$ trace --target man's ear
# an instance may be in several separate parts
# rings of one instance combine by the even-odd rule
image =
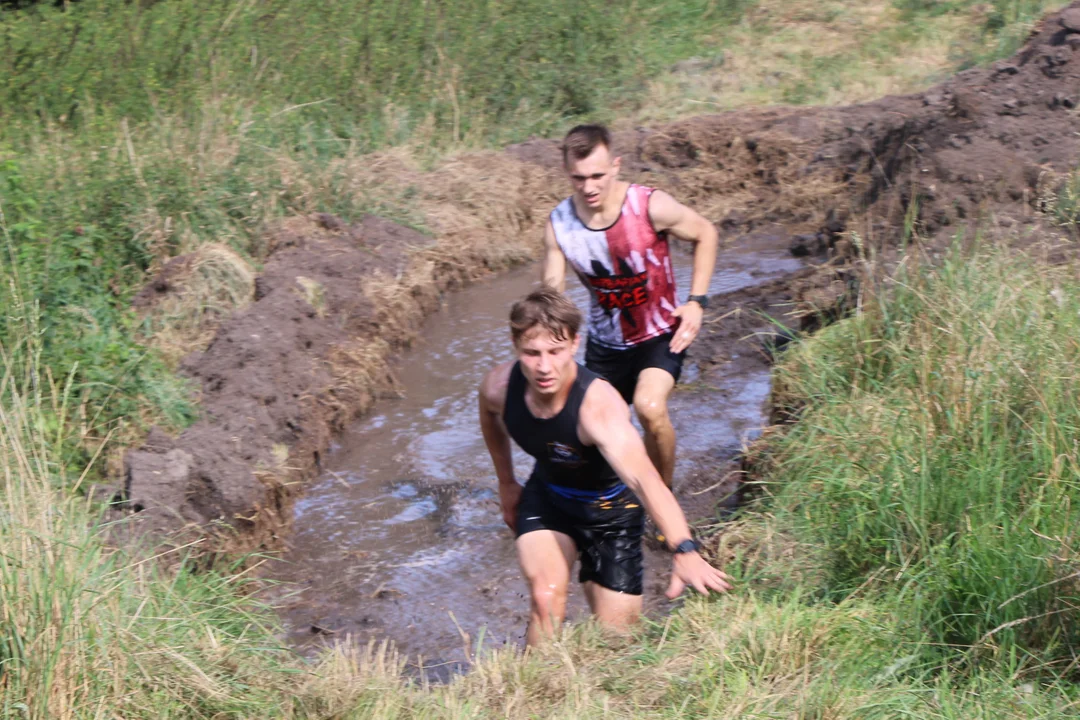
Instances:
[[[616,176],[619,174],[621,167],[621,155],[614,158],[612,165],[612,174]]]
[[[579,333],[575,335],[574,340],[572,344],[571,350],[573,355],[576,355],[580,345],[581,339],[581,334]]]

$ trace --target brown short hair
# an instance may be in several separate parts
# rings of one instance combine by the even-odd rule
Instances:
[[[512,337],[515,344],[530,330],[538,325],[549,331],[557,340],[572,339],[576,337],[582,322],[582,315],[574,303],[562,293],[549,286],[544,286],[531,292],[524,298],[515,302],[510,313],[510,321]]]
[[[612,146],[612,138],[610,132],[605,126],[597,124],[584,124],[573,127],[566,135],[563,142],[562,149],[564,164],[568,163],[570,159],[579,160],[586,158],[599,146],[603,146],[611,150]]]

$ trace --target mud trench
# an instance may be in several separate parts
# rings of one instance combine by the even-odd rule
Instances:
[[[294,531],[287,550],[272,564],[268,576],[283,583],[272,592],[284,619],[288,642],[305,654],[347,637],[354,642],[388,639],[409,659],[409,669],[437,681],[465,669],[478,648],[523,643],[529,603],[516,561],[512,536],[501,520],[494,473],[478,429],[475,391],[484,371],[512,355],[506,318],[510,304],[535,283],[539,268],[527,266],[450,295],[441,309],[425,321],[421,343],[396,364],[403,397],[380,401],[374,410],[335,440],[323,470],[295,505]],[[716,504],[732,494],[732,482],[720,482],[742,444],[764,424],[769,382],[768,365],[751,339],[741,347],[717,348],[705,332],[691,351],[670,407],[679,443],[675,490],[691,518],[714,517]],[[747,292],[803,268],[782,243],[750,239],[721,252],[709,294]],[[647,550],[646,606],[650,616],[665,613],[672,607],[663,597],[671,562],[668,554]],[[689,248],[674,248],[679,293],[687,293],[692,259]],[[588,612],[582,592],[573,583],[567,619],[583,618]],[[532,460],[515,448],[515,472],[521,482],[529,476]],[[571,277],[568,292],[582,309],[589,302],[582,286]]]

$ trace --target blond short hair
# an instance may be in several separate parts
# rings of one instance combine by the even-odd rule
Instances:
[[[531,292],[525,297],[514,303],[510,313],[510,322],[512,338],[516,345],[525,334],[535,327],[540,326],[552,334],[558,340],[575,339],[583,321],[580,311],[573,302],[562,293],[549,286],[544,286]]]

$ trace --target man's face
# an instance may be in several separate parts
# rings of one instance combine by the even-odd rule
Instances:
[[[574,357],[579,345],[580,337],[557,339],[546,329],[537,325],[521,336],[515,346],[524,376],[535,392],[545,396],[557,394],[570,381],[575,361]]]
[[[590,208],[599,209],[608,197],[617,179],[622,158],[613,158],[608,147],[599,145],[585,158],[578,160],[569,157],[566,167],[572,185],[579,200]]]

